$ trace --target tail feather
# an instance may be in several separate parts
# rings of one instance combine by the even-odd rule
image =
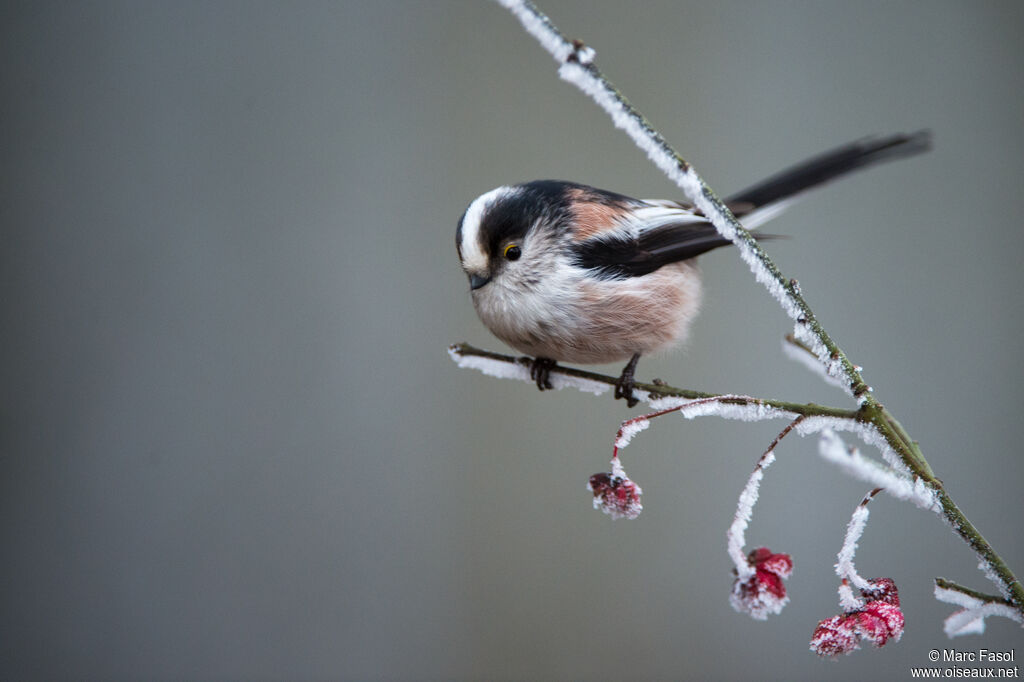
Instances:
[[[737,215],[742,215],[745,227],[752,228],[764,223],[783,209],[804,192],[852,172],[875,164],[912,156],[928,151],[931,147],[931,133],[927,129],[913,133],[879,137],[869,137],[834,149],[782,171],[730,197],[726,201]]]

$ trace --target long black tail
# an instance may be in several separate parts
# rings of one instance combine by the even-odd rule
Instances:
[[[839,147],[785,170],[727,199],[726,203],[748,229],[756,228],[782,211],[796,198],[804,192],[854,171],[874,164],[915,155],[929,150],[931,141],[930,131],[924,130],[917,133],[867,138]],[[600,238],[581,241],[575,248],[578,265],[597,270],[613,277],[643,276],[667,264],[696,257],[715,248],[730,245],[730,241],[722,237],[710,222],[688,220],[642,231],[638,238],[627,237],[608,239]],[[756,239],[771,239],[779,236],[755,231]]]
[[[931,147],[931,133],[926,129],[914,133],[865,138],[829,151],[780,172],[728,198],[726,202],[738,216],[744,216],[745,227],[753,228],[767,221],[793,199],[804,192],[849,173],[875,164],[912,156],[928,151]]]

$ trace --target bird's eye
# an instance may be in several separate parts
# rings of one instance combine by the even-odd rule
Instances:
[[[512,261],[517,260],[522,256],[520,247],[514,244],[510,244],[503,250],[503,255],[507,260]]]

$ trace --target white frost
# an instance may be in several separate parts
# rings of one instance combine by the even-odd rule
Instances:
[[[594,60],[596,56],[596,51],[592,48],[588,46],[584,46],[576,52],[576,57],[580,64],[587,65],[591,64]]]
[[[738,613],[745,613],[755,620],[767,620],[768,616],[780,614],[791,598],[787,595],[780,597],[769,590],[762,590],[753,595],[743,593],[743,580],[737,580],[734,584],[729,597],[730,604]]]
[[[642,512],[643,507],[641,501],[642,489],[628,477],[617,456],[613,456],[611,463],[611,471],[606,482],[598,483],[599,488],[595,489],[595,477],[591,477],[591,481],[587,485],[588,490],[594,494],[593,503],[594,508],[599,510],[615,519],[623,518],[636,519]]]
[[[864,600],[854,594],[853,589],[848,582],[841,582],[838,590],[840,607],[847,613],[859,610],[865,605]]]
[[[810,348],[822,363],[826,374],[848,385],[853,383],[840,364],[831,359],[822,341],[804,320],[799,303],[787,290],[778,273],[772,272],[760,258],[755,243],[742,239],[726,215],[710,198],[712,194],[691,167],[684,165],[672,149],[636,114],[628,110],[618,95],[590,69],[594,54],[588,47],[579,51],[559,34],[549,22],[521,0],[497,0],[518,18],[524,27],[561,64],[558,75],[588,95],[611,117],[615,126],[625,131],[656,166],[666,174],[705,215],[723,237],[734,242],[757,280],[766,287],[795,323],[795,336]],[[882,487],[898,498],[911,501],[923,508],[941,511],[935,493],[920,480],[912,477],[890,447],[875,429],[845,419],[840,430],[853,431],[864,441],[879,448],[889,468],[862,457],[857,450],[848,451],[839,438],[821,422],[822,418],[810,418],[802,422],[797,429],[801,435],[823,431],[819,447],[822,457],[838,464],[849,473]],[[1000,604],[986,604],[954,615],[946,621],[946,632],[951,635],[983,630],[985,616],[999,614],[1019,620],[1019,614]],[[729,418],[749,420],[788,416],[784,411],[758,406],[723,406],[715,408],[684,408],[680,411],[689,418],[710,414]],[[460,366],[470,366],[495,376],[530,379],[526,368],[481,358],[459,358],[453,357]],[[570,385],[597,393],[608,389],[603,385],[583,387],[583,380],[558,375],[552,377],[552,383],[559,387]],[[575,52],[581,63],[566,61]]]
[[[1011,595],[1010,591],[1002,579],[985,559],[980,557],[978,568],[985,576],[985,577],[995,584],[1003,597],[1009,599]]]
[[[682,416],[689,419],[705,416],[716,416],[726,419],[745,421],[760,421],[772,419],[794,419],[796,414],[785,410],[767,405],[749,396],[732,394],[704,398],[692,399],[676,396],[667,396],[649,400],[650,407],[656,411],[661,412],[677,409]],[[726,403],[725,400],[745,400],[747,404]]]
[[[819,440],[819,454],[826,460],[838,465],[843,471],[872,485],[884,488],[885,492],[899,499],[912,502],[923,509],[941,513],[941,507],[934,491],[918,478],[909,476],[862,456],[857,448],[848,448],[839,437],[830,429],[824,429]],[[803,423],[797,426],[798,431]]]
[[[803,436],[828,430],[852,432],[856,435],[866,444],[879,450],[883,458],[890,468],[907,477],[911,477],[911,472],[901,460],[889,444],[873,425],[846,418],[823,416],[809,416],[796,426],[797,432]]]
[[[734,563],[739,582],[743,582],[755,574],[755,569],[748,560],[746,554],[743,549],[745,544],[745,532],[752,517],[752,510],[759,497],[759,487],[764,474],[764,470],[775,461],[774,451],[768,451],[762,456],[748,480],[739,497],[734,520],[727,532],[727,546],[729,554]]]
[[[613,457],[610,462],[611,466],[611,473],[613,477],[617,477],[623,479],[628,479],[628,475],[626,473],[619,457]]]
[[[731,419],[743,421],[759,421],[780,418],[793,419],[796,415],[790,412],[764,404],[749,396],[728,394],[720,396],[691,400],[682,404],[679,409],[680,414],[688,419],[704,416],[716,416],[726,419]],[[729,403],[723,401],[736,399],[748,401],[744,404]]]
[[[615,92],[591,64],[595,54],[588,47],[578,50],[557,31],[546,18],[520,0],[497,0],[519,19],[523,26],[559,63],[559,76],[581,90],[609,115],[615,127],[622,129],[661,171],[674,182],[714,226],[721,235],[734,243],[758,282],[765,286],[792,319],[797,322],[797,336],[811,347],[824,362],[828,355],[823,353],[821,340],[800,322],[804,314],[797,299],[787,290],[778,272],[772,272],[758,254],[760,247],[751,239],[741,238],[735,226],[726,215],[727,210],[710,199],[713,195],[696,172],[679,157],[656,131]],[[567,61],[575,52],[577,60]],[[836,372],[835,367],[830,367],[829,372]],[[841,366],[838,373],[843,374]]]
[[[652,409],[659,412],[673,409],[690,403],[693,400],[677,396],[666,396],[650,400],[649,404]]]
[[[656,401],[652,398],[652,394],[647,391],[642,390],[634,387],[633,392],[633,396],[636,400],[650,404]]]
[[[526,31],[536,39],[557,61],[562,62],[572,54],[574,47],[561,36],[545,21],[520,0],[496,0],[517,17]]]
[[[782,348],[784,355],[802,365],[828,383],[844,390],[847,394],[852,395],[849,385],[849,381],[843,376],[836,377],[823,363],[806,349],[783,338]]]
[[[792,320],[799,321],[804,314],[795,298],[787,290],[777,274],[770,271],[759,256],[755,246],[750,242],[741,238],[734,226],[716,204],[709,199],[710,192],[691,166],[680,169],[680,159],[652,129],[636,114],[627,109],[620,97],[589,69],[574,62],[564,62],[559,69],[560,77],[576,86],[587,95],[611,117],[614,126],[625,131],[634,142],[665,175],[682,189],[684,193],[709,220],[723,237],[733,242],[755,277],[774,296]],[[800,328],[808,325],[797,323],[797,337],[811,336],[806,342],[820,356],[827,356],[822,343],[814,334]],[[837,371],[830,368],[830,374]]]
[[[615,442],[615,447],[619,449],[627,447],[634,436],[640,432],[650,427],[650,419],[642,417],[626,420],[621,426],[619,434]]]
[[[835,569],[838,577],[847,579],[849,583],[861,590],[869,590],[872,584],[857,573],[854,563],[854,558],[859,540],[863,533],[869,514],[867,505],[862,502],[854,511],[849,522],[843,544],[838,554]],[[844,583],[839,587],[840,604],[847,613],[863,607],[863,601],[854,595],[850,586]]]
[[[715,227],[721,235],[735,244],[756,278],[779,302],[792,319],[797,320],[803,313],[795,299],[791,296],[777,275],[771,272],[759,257],[752,243],[740,238],[734,226],[709,198],[711,194],[701,179],[691,167],[680,168],[681,159],[667,145],[637,114],[627,109],[620,97],[589,69],[574,62],[563,62],[559,69],[560,77],[576,86],[587,95],[610,116],[615,126],[625,131],[634,142],[665,175],[682,189],[684,193]]]
[[[489,376],[503,378],[531,381],[529,368],[519,364],[473,355],[465,355],[461,353],[454,347],[449,347],[448,352],[451,359],[461,368],[475,369]]]
[[[985,618],[991,616],[1002,616],[1019,623],[1024,623],[1021,614],[1015,609],[1006,604],[997,602],[987,602],[957,590],[941,587],[937,584],[934,589],[934,597],[939,601],[962,607],[960,611],[955,612],[944,620],[944,631],[949,638],[969,634],[983,634],[985,629]]]
[[[611,387],[607,384],[577,377],[556,373],[551,373],[550,380],[553,388],[559,390],[563,388],[574,388],[583,392],[599,395],[607,392]]]
[[[522,364],[474,355],[467,355],[460,353],[456,347],[449,347],[448,352],[452,360],[461,368],[475,369],[487,375],[499,378],[515,379],[533,383],[529,367]],[[609,390],[611,386],[599,382],[558,373],[557,369],[549,376],[553,389],[572,388],[596,395],[601,395]]]

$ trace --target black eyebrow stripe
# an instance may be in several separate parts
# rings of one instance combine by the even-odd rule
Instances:
[[[498,254],[501,245],[509,241],[521,240],[537,219],[545,221],[555,230],[567,229],[571,217],[565,193],[573,184],[554,180],[541,180],[514,186],[514,193],[501,199],[490,206],[480,225],[479,236],[481,248],[492,257]]]

